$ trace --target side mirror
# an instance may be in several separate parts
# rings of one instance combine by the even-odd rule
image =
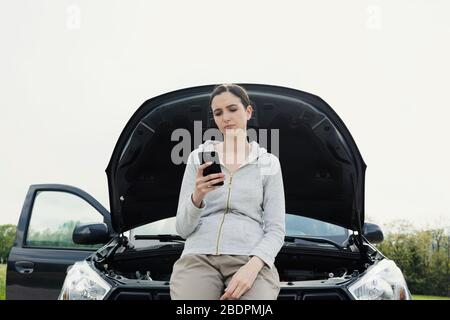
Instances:
[[[94,224],[80,224],[76,226],[73,232],[72,237],[73,242],[77,244],[88,244],[86,245],[102,244],[108,242],[111,238],[107,225],[103,223],[98,223]]]
[[[384,236],[383,233],[378,225],[371,223],[365,223],[363,229],[363,234],[366,239],[370,242],[376,244],[376,243],[380,243],[384,240]]]

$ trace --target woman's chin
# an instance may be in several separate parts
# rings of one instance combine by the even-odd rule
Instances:
[[[224,134],[227,136],[240,136],[246,134],[245,130],[240,128],[232,127],[230,128],[226,128]]]

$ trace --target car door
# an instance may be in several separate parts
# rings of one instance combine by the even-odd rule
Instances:
[[[81,223],[105,223],[111,232],[111,215],[100,203],[87,193],[82,190],[72,186],[56,184],[41,184],[30,186],[25,199],[19,220],[15,241],[8,259],[6,283],[6,299],[57,299],[63,283],[67,269],[72,263],[85,259],[102,245],[83,245],[75,244],[72,240],[72,234],[75,226]]]

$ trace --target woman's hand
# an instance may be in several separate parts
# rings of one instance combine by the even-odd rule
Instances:
[[[226,289],[224,294],[220,298],[220,300],[234,299],[238,299],[244,294],[252,287],[255,280],[258,274],[264,265],[264,262],[259,258],[254,255],[250,261],[249,261],[236,272],[233,276]]]
[[[206,176],[203,176],[203,170],[207,167],[213,163],[211,162],[206,162],[198,167],[196,178],[196,184],[195,189],[192,195],[192,200],[195,206],[199,207],[203,199],[207,193],[216,189],[221,186],[211,186],[217,183],[225,180],[225,174],[223,173],[210,174]]]

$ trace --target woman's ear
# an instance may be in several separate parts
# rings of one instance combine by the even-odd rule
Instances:
[[[247,108],[247,110],[250,109],[250,111],[247,115],[247,120],[250,120],[252,116],[253,109],[251,105],[248,105]]]

